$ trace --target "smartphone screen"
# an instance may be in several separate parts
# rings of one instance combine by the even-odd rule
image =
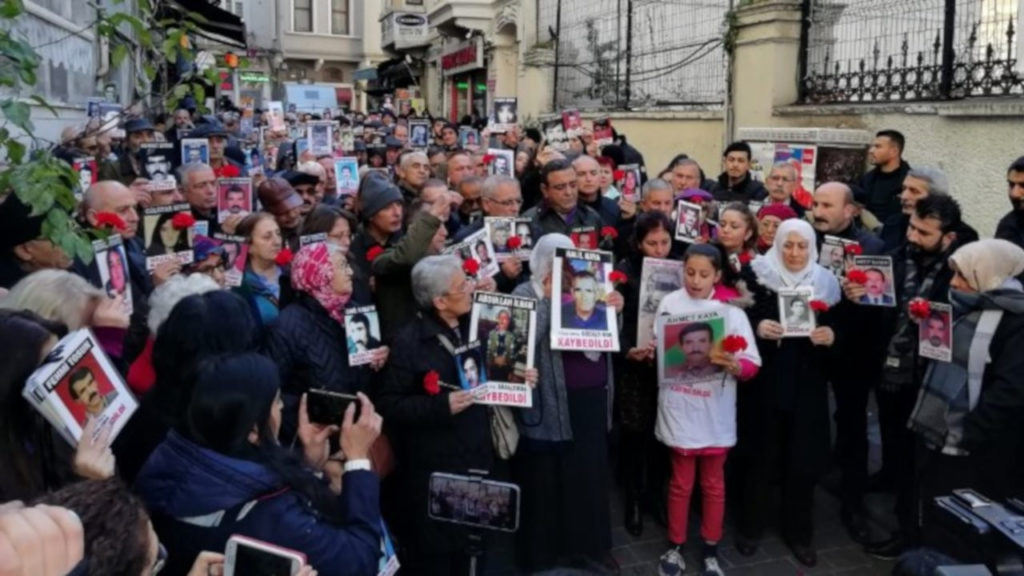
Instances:
[[[238,542],[235,558],[234,574],[241,576],[292,576],[293,559],[255,548],[247,546],[243,542]]]
[[[356,396],[323,390],[311,389],[307,395],[307,413],[311,422],[328,425],[341,425],[346,409],[350,403],[355,403],[356,407],[353,421],[358,420],[360,415],[360,404]]]
[[[462,476],[434,472],[431,476],[428,504],[428,516],[436,520],[500,531],[513,532],[518,529],[520,488],[513,484]]]

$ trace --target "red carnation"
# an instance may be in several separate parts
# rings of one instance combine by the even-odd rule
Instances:
[[[432,370],[427,372],[423,380],[423,385],[424,389],[429,396],[434,396],[440,393],[440,377],[438,371]]]
[[[752,261],[753,257],[750,252],[743,251],[745,252],[740,253],[738,258],[739,258],[740,263],[744,265],[748,264]]]
[[[275,258],[275,263],[279,266],[287,266],[292,260],[294,256],[292,252],[289,248],[283,248],[279,252]]]
[[[858,269],[852,269],[847,274],[847,278],[850,282],[863,285],[867,282],[867,275],[865,271]]]
[[[704,202],[704,198],[698,196],[687,199],[688,202],[699,205],[703,203]]]
[[[613,173],[613,179],[616,181],[620,181],[624,180],[625,176],[625,172],[622,170],[614,170]]]
[[[722,347],[725,352],[732,354],[748,349],[748,344],[744,337],[737,335],[729,335],[722,340]]]
[[[628,279],[627,275],[621,271],[617,270],[613,270],[609,276],[609,278],[612,283],[617,285],[627,283]]]
[[[510,236],[506,243],[506,248],[513,250],[519,249],[522,245],[522,239],[517,236]]]
[[[844,248],[845,254],[850,255],[861,255],[863,252],[862,247],[858,244],[847,244]]]
[[[828,304],[822,300],[815,299],[810,301],[810,306],[813,311],[820,313],[826,312],[829,308]]]
[[[482,161],[484,165],[489,165],[495,160],[496,156],[497,155],[491,154],[486,154],[482,157]]]
[[[171,220],[173,228],[177,230],[182,230],[190,228],[196,223],[196,219],[188,212],[179,212],[173,216]]]
[[[601,237],[608,239],[613,239],[617,238],[618,234],[617,230],[611,226],[604,226],[601,230]]]
[[[112,212],[98,212],[96,215],[96,226],[99,228],[112,228],[118,231],[124,231],[126,228],[126,224],[120,216]]]
[[[241,174],[239,168],[235,166],[230,164],[226,164],[217,169],[214,170],[215,174],[218,178],[235,178],[240,177]]]
[[[368,262],[372,262],[383,252],[383,248],[379,245],[375,245],[367,250],[365,257]]]
[[[914,298],[909,304],[909,312],[912,317],[920,320],[927,318],[930,314],[930,302],[922,298]]]
[[[468,258],[463,261],[463,270],[467,275],[472,276],[476,276],[480,269],[480,264],[478,260],[472,258]]]

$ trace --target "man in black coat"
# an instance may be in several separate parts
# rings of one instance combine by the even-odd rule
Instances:
[[[971,229],[963,225],[959,204],[949,196],[931,195],[918,201],[910,218],[906,244],[890,253],[893,257],[893,282],[896,294],[896,307],[886,308],[882,323],[875,327],[875,338],[886,342],[886,350],[881,379],[876,389],[883,453],[883,474],[897,489],[897,518],[900,528],[890,539],[867,546],[867,553],[882,558],[895,558],[918,540],[917,523],[913,502],[914,486],[914,437],[906,425],[917,398],[925,364],[918,355],[918,327],[909,316],[908,303],[917,297],[936,302],[948,302],[949,286],[953,273],[948,264],[948,256],[962,245],[977,240]],[[856,302],[865,292],[864,286],[844,281],[843,286],[847,298]]]
[[[1024,248],[1024,156],[1021,156],[1010,165],[1007,175],[1008,194],[1012,210],[999,221],[995,234],[995,238],[1004,239]]]
[[[539,204],[524,213],[524,217],[531,218],[532,237],[536,240],[546,234],[554,232],[570,236],[574,229],[589,228],[599,233],[602,226],[601,216],[588,206],[579,203],[576,174],[571,164],[564,160],[552,160],[543,166],[540,172],[542,200]]]
[[[884,308],[857,305],[853,300],[843,300],[833,308],[833,329],[844,335],[836,349],[836,361],[831,367],[830,378],[836,402],[836,451],[842,475],[841,486],[841,519],[853,540],[860,543],[866,543],[869,533],[863,501],[867,480],[868,454],[867,427],[867,409],[870,386],[880,377],[885,344],[873,334],[882,321]],[[857,241],[864,255],[880,255],[883,250],[882,241],[874,235],[858,227],[856,223],[857,208],[850,186],[837,182],[827,182],[814,192],[812,211],[812,223],[817,233],[819,251],[826,235]]]
[[[898,197],[900,208],[898,212],[889,215],[883,222],[883,227],[880,235],[888,252],[906,243],[907,227],[917,201],[932,194],[939,195],[949,195],[950,187],[946,174],[940,169],[926,166],[910,169],[903,179],[901,190]],[[870,204],[870,196],[866,190],[864,194],[866,204]]]
[[[750,170],[752,152],[750,146],[746,142],[738,141],[730,144],[723,153],[724,172],[720,174],[716,183],[710,191],[716,201],[723,202],[731,202],[736,201],[746,203],[763,200],[767,194],[762,184],[751,177]]]
[[[900,196],[904,180],[910,167],[902,158],[905,142],[903,134],[894,130],[882,130],[877,133],[869,151],[869,161],[875,168],[862,175],[860,186],[867,192],[868,200],[866,208],[883,223],[892,215],[900,213]]]
[[[620,219],[620,209],[618,204],[613,200],[602,195],[600,185],[600,164],[593,158],[585,154],[576,158],[572,164],[576,174],[578,199],[579,204],[589,207],[598,213],[601,218],[602,226],[618,227]]]

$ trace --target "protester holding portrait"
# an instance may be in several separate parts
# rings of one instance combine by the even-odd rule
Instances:
[[[377,394],[377,404],[389,424],[389,437],[393,440],[397,458],[402,465],[396,472],[401,491],[398,495],[406,518],[394,527],[399,538],[404,538],[409,553],[402,561],[404,569],[415,574],[454,574],[469,570],[468,531],[460,526],[432,521],[427,516],[429,476],[435,472],[466,473],[471,470],[493,471],[494,455],[487,407],[473,404],[472,392],[460,388],[454,350],[467,343],[474,284],[466,275],[457,256],[427,256],[416,262],[411,273],[412,291],[420,313],[396,331],[391,347],[408,352],[394,355],[389,361]]]
[[[611,523],[607,494],[611,486],[607,446],[610,401],[613,383],[611,355],[603,352],[558,351],[551,348],[552,298],[558,298],[560,288],[552,286],[556,249],[573,249],[572,241],[563,234],[549,234],[538,238],[530,258],[531,280],[515,289],[513,295],[537,298],[536,364],[539,375],[538,384],[534,391],[533,408],[523,410],[519,419],[521,439],[512,464],[516,482],[522,488],[521,525],[517,537],[516,561],[521,570],[531,572],[553,567],[558,558],[573,555],[582,556],[594,562],[610,563]],[[618,311],[624,306],[622,296],[616,292],[608,297],[608,306]]]
[[[282,310],[276,321],[268,327],[265,347],[267,355],[277,364],[282,383],[283,419],[280,437],[285,444],[290,443],[296,433],[299,398],[313,387],[349,394],[369,393],[370,371],[349,365],[345,324],[345,308],[352,294],[352,270],[343,251],[336,244],[320,242],[302,246],[291,265],[291,284],[295,294],[294,301]],[[386,363],[388,348],[378,348],[370,367],[377,371]]]
[[[819,265],[814,229],[806,221],[793,219],[783,222],[778,229],[772,249],[752,262],[751,266],[761,289],[755,291],[756,301],[749,314],[757,335],[757,346],[762,356],[762,368],[756,379],[743,387],[738,399],[738,445],[734,451],[737,510],[737,548],[742,555],[755,553],[768,521],[765,503],[771,500],[771,486],[762,480],[769,470],[780,470],[783,497],[782,538],[802,565],[813,566],[817,561],[812,514],[815,485],[830,460],[830,416],[828,402],[826,370],[837,335],[830,327],[828,308],[837,304],[841,296],[838,284],[831,272]],[[811,307],[826,310],[815,313],[817,326],[808,337],[783,338],[778,292],[803,288],[811,292]]]
[[[616,387],[615,407],[621,431],[619,473],[624,478],[625,512],[626,530],[635,536],[642,534],[644,510],[656,516],[663,510],[663,480],[667,475],[667,455],[653,437],[657,403],[657,388],[651,385],[657,376],[652,349],[645,345],[639,346],[638,324],[643,304],[640,299],[644,258],[668,258],[672,245],[672,224],[668,217],[657,211],[643,213],[636,218],[633,242],[629,254],[617,263],[615,270],[625,277],[617,289],[622,293],[624,301],[620,339],[621,352],[613,355]]]

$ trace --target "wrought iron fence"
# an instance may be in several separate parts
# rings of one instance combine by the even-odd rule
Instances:
[[[663,106],[719,105],[725,97],[727,61],[723,45],[724,23],[731,0],[544,0],[538,3],[538,30],[542,41],[551,38],[555,51],[555,109],[574,107],[584,110],[605,109],[638,109]]]
[[[801,64],[801,100],[807,103],[871,102],[957,99],[981,96],[1024,95],[1024,78],[1015,71],[1018,36],[1017,23],[1020,0],[804,0],[804,49]]]

